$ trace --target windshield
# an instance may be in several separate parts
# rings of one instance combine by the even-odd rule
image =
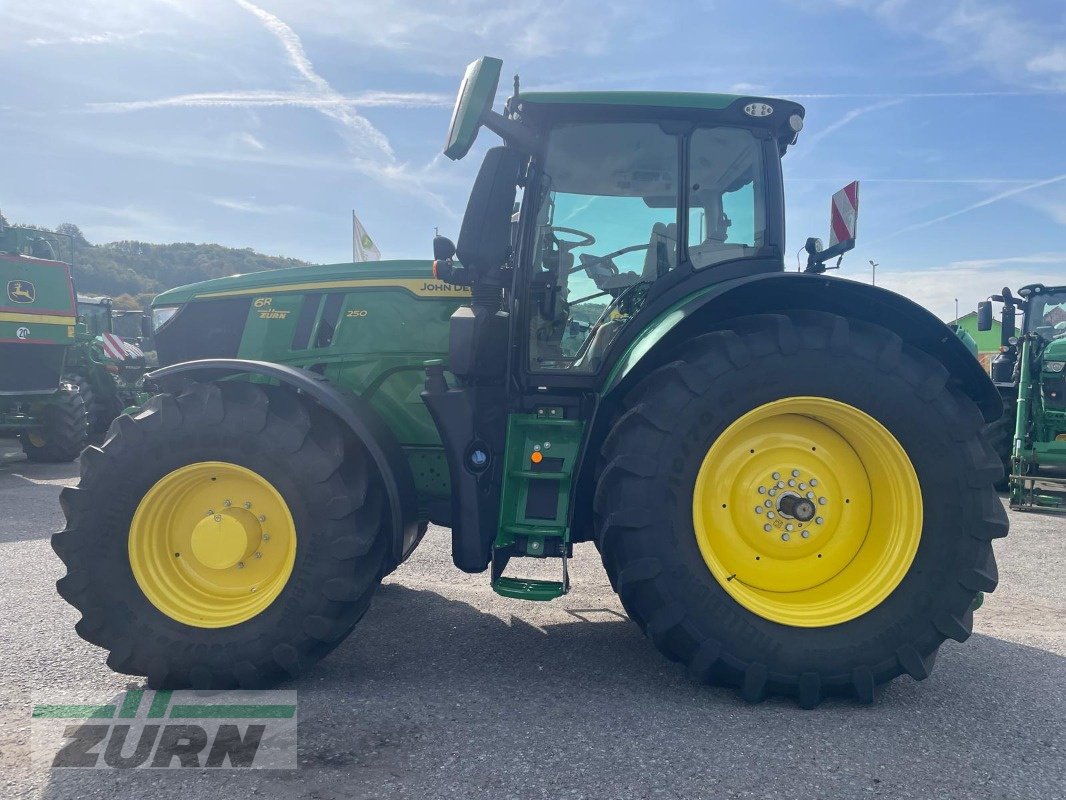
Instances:
[[[748,130],[729,128],[698,128],[690,137],[688,178],[682,184],[679,168],[682,136],[664,131],[658,123],[572,123],[553,128],[541,166],[541,190],[538,204],[531,295],[535,303],[530,322],[530,367],[534,370],[596,371],[606,350],[638,306],[648,286],[687,262],[697,269],[755,254],[765,242],[766,221],[760,145]],[[679,242],[679,198],[686,193],[689,199],[687,241]]]
[[[1028,300],[1029,306],[1026,324],[1029,331],[1036,333],[1045,339],[1050,340],[1055,338],[1066,337],[1066,289],[1059,289],[1044,293],[1030,295]]]

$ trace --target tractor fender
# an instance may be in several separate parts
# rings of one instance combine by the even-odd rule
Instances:
[[[343,391],[322,375],[302,369],[277,363],[239,359],[205,359],[172,364],[146,374],[145,381],[165,390],[178,388],[183,380],[215,380],[240,375],[252,375],[270,379],[308,396],[339,419],[366,449],[378,470],[388,500],[390,519],[390,558],[394,566],[406,559],[418,544],[425,526],[419,524],[415,485],[409,464],[395,435],[370,403],[356,394]]]
[[[894,332],[907,344],[926,353],[941,362],[957,385],[976,403],[987,422],[995,421],[1003,413],[1003,404],[993,383],[978,361],[951,328],[922,306],[902,296],[884,289],[850,280],[813,274],[776,272],[758,274],[721,282],[688,295],[660,313],[628,344],[613,366],[605,384],[604,395],[616,395],[657,364],[678,344],[703,332],[728,327],[728,319],[746,315],[804,309],[855,317],[877,324]]]

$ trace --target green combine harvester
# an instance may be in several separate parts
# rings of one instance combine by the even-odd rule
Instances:
[[[978,309],[978,326],[983,332],[992,328],[992,301],[1002,303],[1003,337],[1001,352],[992,363],[992,378],[1001,395],[1007,413],[993,428],[992,440],[1007,468],[1011,508],[1022,510],[1066,511],[1066,368],[1066,287],[1031,284],[1018,289],[1017,297],[1006,287],[989,301],[980,302]],[[1021,337],[1013,337],[1018,310],[1024,315]]]
[[[0,298],[0,435],[17,436],[27,457],[32,461],[53,462],[74,461],[84,447],[88,434],[88,414],[77,384],[66,377],[67,360],[76,340],[77,312],[71,273],[73,241],[68,237],[48,231],[0,224],[0,285],[4,293]]]
[[[903,673],[925,679],[945,638],[964,641],[971,633],[974,599],[998,583],[991,541],[1007,534],[1007,516],[992,487],[1003,471],[983,432],[1003,411],[996,389],[960,340],[930,312],[883,289],[824,275],[825,264],[854,245],[853,235],[825,249],[810,239],[807,272],[786,274],[782,158],[803,126],[804,108],[787,100],[735,95],[633,92],[513,93],[501,115],[492,109],[502,62],[485,57],[469,66],[456,102],[444,154],[462,159],[484,126],[505,142],[486,151],[456,243],[436,238],[433,260],[330,265],[222,278],[165,292],[152,305],[159,368],[147,376],[157,394],[138,411],[116,418],[103,445],[84,451],[80,484],[61,495],[67,526],[51,542],[68,569],[57,590],[82,613],[77,633],[108,651],[108,666],[159,687],[262,687],[304,673],[348,636],[368,608],[377,585],[412,553],[431,522],[450,528],[452,561],[510,599],[551,600],[570,590],[567,565],[576,543],[593,542],[628,614],[668,658],[683,663],[695,681],[731,685],[748,701],[783,693],[809,708],[832,694],[873,701],[877,686]],[[533,560],[557,570],[558,580],[534,579],[521,569]]]

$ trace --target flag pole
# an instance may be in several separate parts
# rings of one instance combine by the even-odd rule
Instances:
[[[357,253],[356,248],[356,214],[354,208],[352,211],[352,219],[351,223],[352,227],[352,262],[355,263],[357,259],[356,258]]]

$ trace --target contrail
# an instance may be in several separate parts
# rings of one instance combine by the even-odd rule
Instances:
[[[898,105],[904,102],[903,97],[885,100],[849,111],[838,120],[821,129],[807,140],[806,145],[799,152],[810,152],[811,148],[827,136],[832,134],[848,125],[856,119],[866,114],[886,108]]]
[[[98,112],[128,112],[173,107],[208,107],[212,106],[253,107],[289,106],[311,108],[315,110],[358,107],[399,107],[410,108],[451,106],[451,99],[442,95],[427,93],[409,93],[374,91],[355,95],[323,95],[304,92],[287,92],[264,90],[194,93],[147,100],[90,103],[86,106],[87,110]]]
[[[278,17],[246,0],[234,0],[237,4],[257,17],[268,31],[281,43],[291,65],[317,92],[323,100],[343,100],[342,96],[322,77],[316,72],[302,45],[302,41],[292,28]],[[319,107],[320,111],[360,134],[391,160],[396,157],[386,135],[347,105],[327,105]]]
[[[1046,186],[1066,181],[1066,173],[1054,177],[1030,183],[1011,189],[1002,192],[960,209],[929,220],[925,220],[902,228],[877,240],[871,244],[889,239],[904,233],[931,226],[1003,200],[1013,196]]]

